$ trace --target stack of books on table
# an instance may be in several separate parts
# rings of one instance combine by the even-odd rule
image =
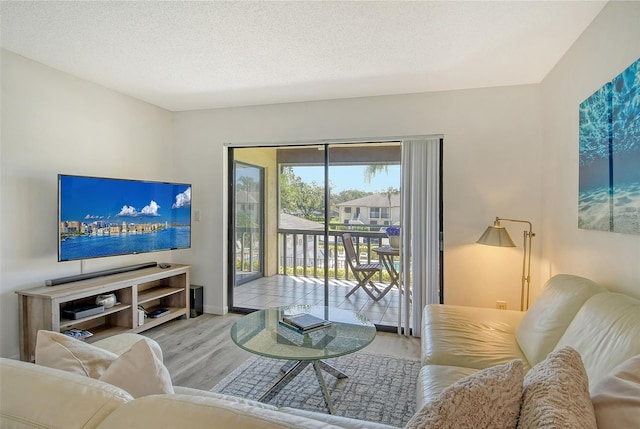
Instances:
[[[331,322],[321,318],[305,313],[301,314],[289,316],[284,316],[282,320],[279,321],[279,324],[294,331],[302,334],[311,332],[325,328],[331,325]]]
[[[309,314],[300,314],[293,316],[286,316],[279,320],[277,339],[278,343],[309,348],[323,348],[334,339],[330,329],[325,329],[331,326],[331,322]]]

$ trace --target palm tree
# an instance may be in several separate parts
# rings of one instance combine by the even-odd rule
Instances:
[[[373,177],[378,173],[383,171],[387,173],[388,173],[388,169],[389,165],[387,164],[374,164],[372,165],[368,165],[364,171],[364,179],[367,184],[370,184]]]

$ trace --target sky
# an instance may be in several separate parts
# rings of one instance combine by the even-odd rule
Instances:
[[[191,188],[189,184],[174,184],[72,176],[60,176],[60,221],[67,221],[75,220],[89,223],[100,220],[111,223],[152,223],[171,222],[186,223],[190,220]]]
[[[369,184],[365,183],[364,172],[367,166],[330,166],[329,171],[329,181],[333,187],[332,192],[338,193],[346,189],[353,189],[362,190],[368,192],[385,192],[390,187],[400,189],[400,165],[389,165],[388,172],[382,171],[378,172],[371,180]],[[307,183],[314,181],[321,186],[324,182],[324,170],[322,166],[295,166],[293,169],[294,173]]]

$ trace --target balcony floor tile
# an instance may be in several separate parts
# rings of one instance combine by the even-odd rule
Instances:
[[[324,301],[324,292],[323,279],[301,277],[297,276],[276,275],[269,277],[261,278],[236,287],[234,291],[234,306],[257,309],[290,305],[321,305]],[[331,306],[359,312],[376,324],[395,327],[397,323],[398,314],[400,303],[400,294],[396,288],[392,289],[384,298],[377,302],[373,301],[361,288],[348,298],[344,296],[357,284],[352,280],[347,281],[343,280],[330,279],[328,289],[329,299],[328,304]]]

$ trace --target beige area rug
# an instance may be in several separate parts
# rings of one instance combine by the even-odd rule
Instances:
[[[416,381],[420,370],[420,361],[384,355],[359,352],[347,356],[324,360],[349,376],[339,380],[323,371],[323,375],[334,404],[336,415],[377,422],[399,427],[403,426],[415,412]],[[285,361],[254,356],[239,367],[217,384],[211,391],[256,400],[268,390],[279,377],[279,372]],[[313,367],[309,365],[268,403],[277,406],[283,406],[328,413]]]

